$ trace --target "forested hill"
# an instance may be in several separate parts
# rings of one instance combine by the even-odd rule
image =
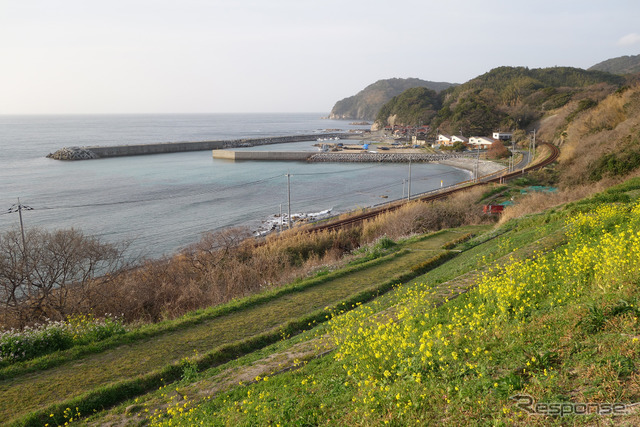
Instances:
[[[615,74],[622,74],[620,75],[629,74],[640,73],[640,55],[634,55],[630,56],[623,56],[606,60],[591,67],[587,70],[603,71]]]
[[[334,106],[329,117],[332,119],[349,119],[374,120],[381,107],[395,96],[396,96],[408,89],[418,87],[425,87],[438,92],[451,87],[453,83],[427,81],[416,78],[391,78],[377,81],[356,94],[338,101]]]
[[[435,91],[422,87],[418,87],[409,89],[394,97],[381,108],[376,119],[376,123],[383,123],[391,125],[400,124],[409,124],[419,126],[425,124],[429,124],[441,108],[441,99]]]
[[[401,95],[383,107],[376,119],[378,126],[387,125],[391,119],[395,124],[416,125],[428,125],[443,132],[468,135],[485,135],[499,128],[508,129],[525,128],[543,116],[545,112],[562,107],[574,99],[580,99],[588,96],[589,91],[610,93],[626,82],[625,77],[598,71],[588,71],[576,68],[562,67],[531,69],[523,67],[499,67],[458,86],[452,87],[438,94],[437,100],[429,93]],[[435,106],[439,107],[435,114],[431,111]],[[402,96],[409,102],[400,102]]]

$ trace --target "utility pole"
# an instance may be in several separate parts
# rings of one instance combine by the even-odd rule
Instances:
[[[27,253],[26,252],[26,242],[22,214],[22,210],[34,210],[31,207],[21,204],[18,197],[18,203],[11,206],[8,210],[9,213],[13,213],[18,212],[19,216],[21,232],[22,241],[23,245],[23,252]]]
[[[280,224],[279,231],[282,232],[283,230],[283,225],[282,208],[282,204],[280,204],[280,214],[279,219]]]
[[[479,156],[479,147],[478,145],[477,154],[477,155],[475,167],[475,177],[474,182],[477,182],[478,180],[478,174]]]
[[[533,136],[533,157],[535,160],[536,143],[536,130],[534,127]]]
[[[291,175],[292,174],[288,173],[286,174],[287,180],[288,200],[288,229],[291,229],[291,203],[290,184],[290,177]]]
[[[411,197],[411,159],[410,159],[409,163],[409,167],[408,184],[407,197],[407,201],[410,201]]]
[[[522,167],[522,175],[524,175],[526,166],[527,166],[531,163],[532,159],[532,139],[530,136],[529,140],[528,153],[527,165]]]

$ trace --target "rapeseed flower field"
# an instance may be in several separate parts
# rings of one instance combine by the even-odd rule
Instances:
[[[550,251],[538,252],[526,259],[513,258],[487,269],[470,291],[450,300],[441,298],[437,284],[426,282],[397,288],[398,304],[382,312],[375,302],[344,313],[335,313],[326,331],[336,349],[331,355],[312,362],[298,370],[277,376],[257,378],[253,383],[201,402],[187,399],[149,417],[152,425],[364,425],[491,424],[543,424],[549,420],[549,413],[530,413],[515,404],[519,396],[528,396],[539,402],[630,403],[640,399],[639,377],[634,366],[640,355],[640,310],[637,305],[640,298],[640,203],[618,203],[576,208],[565,215],[566,243]],[[571,414],[554,420],[559,423],[589,423],[602,414]]]

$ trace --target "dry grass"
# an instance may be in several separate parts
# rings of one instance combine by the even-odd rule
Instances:
[[[602,191],[613,184],[602,181],[598,183],[589,185],[583,185],[567,188],[555,193],[545,193],[541,192],[531,193],[519,199],[517,204],[509,206],[505,209],[500,217],[499,224],[501,225],[512,219],[518,218],[523,216],[542,212],[550,208],[574,201],[582,199],[598,192]]]
[[[393,239],[405,236],[435,231],[446,228],[458,227],[463,225],[478,224],[488,221],[487,217],[482,215],[481,207],[474,206],[486,190],[482,188],[474,188],[454,195],[444,201],[426,202],[416,202],[405,205],[398,210],[381,215],[369,221],[364,225],[362,234],[364,242],[371,242],[381,235],[385,235]]]
[[[558,132],[562,125],[557,123],[556,134],[560,134],[562,152],[559,161],[561,168],[561,181],[563,185],[578,185],[586,183],[597,159],[608,153],[616,152],[621,150],[630,136],[637,135],[640,124],[640,86],[637,85],[621,93],[615,93],[604,99],[595,107],[584,112],[571,122],[563,132]]]

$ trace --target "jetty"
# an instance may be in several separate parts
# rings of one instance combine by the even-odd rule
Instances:
[[[429,153],[375,153],[366,151],[354,152],[319,152],[281,151],[277,152],[257,151],[252,151],[216,150],[212,150],[213,158],[230,160],[235,161],[245,161],[249,160],[258,161],[304,161],[312,163],[329,162],[352,163],[406,163],[413,162],[417,163],[440,162],[450,161],[454,159],[474,159],[476,154],[460,153],[437,154]]]
[[[316,141],[319,137],[328,139],[339,138],[343,139],[355,136],[348,133],[337,132],[300,135],[278,136],[230,140],[201,141],[197,142],[173,142],[146,144],[103,146],[65,147],[50,154],[46,157],[58,160],[87,160],[105,158],[144,155],[187,152],[194,151],[220,150],[234,148],[284,143],[311,141]]]

